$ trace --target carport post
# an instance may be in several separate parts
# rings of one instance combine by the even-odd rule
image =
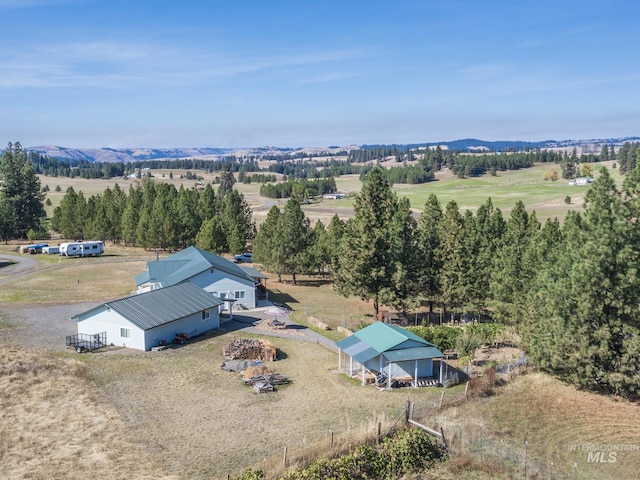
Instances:
[[[439,377],[439,381],[443,386],[443,369],[444,357],[440,357]]]

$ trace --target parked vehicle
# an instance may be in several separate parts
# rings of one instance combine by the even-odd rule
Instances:
[[[61,244],[59,252],[61,256],[86,256],[101,255],[104,251],[104,246],[102,241],[85,241],[81,242],[70,242]]]
[[[33,254],[35,254],[42,253],[43,249],[43,248],[48,247],[48,244],[44,243],[39,243],[41,244],[37,244],[29,246],[28,247],[28,253]]]
[[[59,254],[60,250],[60,247],[58,246],[47,246],[42,248],[42,253],[45,254]]]
[[[235,255],[234,260],[235,263],[240,263],[244,262],[248,263],[252,263],[252,253],[250,252],[246,252],[244,253]]]

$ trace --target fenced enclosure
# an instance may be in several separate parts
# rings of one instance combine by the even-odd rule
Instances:
[[[79,353],[90,351],[106,346],[107,338],[106,332],[102,332],[95,334],[75,334],[66,337],[66,344],[68,348],[74,348]]]

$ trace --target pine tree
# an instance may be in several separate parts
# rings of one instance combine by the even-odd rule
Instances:
[[[9,143],[0,160],[0,208],[3,218],[0,222],[0,239],[7,240],[11,238],[26,238],[28,230],[40,230],[42,222],[46,215],[43,203],[44,197],[41,187],[41,183],[20,144],[17,142],[13,144]]]
[[[196,236],[195,241],[198,248],[216,253],[217,254],[221,254],[229,251],[229,247],[227,241],[227,236],[225,231],[225,227],[220,217],[216,216],[203,222],[202,226]]]
[[[519,200],[512,210],[508,221],[503,244],[496,257],[490,286],[494,309],[496,318],[506,323],[518,323],[524,312],[524,297],[523,292],[527,292],[535,272],[528,268],[524,260],[539,228],[539,224],[534,212],[530,214],[526,211],[523,203]]]
[[[393,288],[392,283],[394,264],[392,260],[391,249],[393,243],[391,237],[391,225],[397,210],[397,199],[380,167],[374,167],[367,176],[360,194],[356,196],[354,207],[354,217],[347,222],[339,249],[337,269],[334,274],[334,287],[344,296],[356,295],[364,300],[373,300],[374,318],[378,316],[380,302],[384,290]]]
[[[280,249],[280,272],[292,275],[292,280],[295,285],[297,282],[297,275],[309,272],[312,262],[310,248],[312,239],[309,220],[305,215],[296,199],[290,198],[285,204],[282,214],[279,216],[276,229],[281,244]]]
[[[464,220],[455,201],[451,200],[446,206],[439,230],[439,240],[440,256],[442,263],[439,280],[440,290],[440,300],[444,308],[460,308],[466,303],[465,290],[465,276],[467,272],[467,260],[464,238]]]
[[[416,222],[411,211],[408,197],[398,198],[397,209],[390,225],[391,248],[389,253],[392,271],[391,284],[390,288],[382,290],[380,299],[384,304],[389,305],[406,313],[407,309],[418,306],[420,302],[419,295],[421,291],[421,286],[419,282],[419,271],[417,264],[419,254]]]
[[[269,211],[265,220],[262,222],[253,242],[253,261],[260,264],[268,271],[278,273],[278,282],[282,281],[281,277],[282,271],[280,268],[280,248],[282,243],[278,237],[277,230],[278,220],[281,213],[280,209],[274,205]]]
[[[439,253],[440,243],[440,237],[439,233],[443,215],[438,199],[434,194],[430,194],[427,200],[423,211],[418,221],[417,228],[417,244],[418,256],[416,262],[416,266],[418,270],[418,282],[421,288],[420,297],[429,303],[429,311],[432,312],[434,303],[440,292],[440,271],[442,267],[442,261]]]
[[[221,208],[218,215],[226,233],[227,243],[230,253],[241,253],[245,250],[248,243],[253,237],[255,232],[255,227],[252,218],[252,214],[251,210],[242,194],[236,190],[231,190],[228,194],[223,197]]]
[[[599,177],[585,195],[585,212],[568,215],[563,227],[561,250],[539,272],[535,290],[528,300],[530,312],[524,332],[525,343],[532,359],[544,369],[582,387],[636,399],[640,399],[640,386],[637,379],[640,374],[640,323],[638,319],[640,255],[637,209],[640,173],[625,179],[624,194],[620,192],[606,169],[602,169]]]

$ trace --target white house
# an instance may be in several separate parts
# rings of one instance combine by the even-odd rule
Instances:
[[[192,246],[158,261],[148,262],[146,271],[135,277],[138,294],[175,285],[186,282],[192,283],[224,301],[224,305],[220,308],[231,312],[232,304],[247,309],[253,309],[257,307],[256,287],[260,283],[234,262]]]
[[[95,335],[106,331],[106,343],[146,351],[164,342],[171,343],[177,334],[188,333],[190,337],[200,335],[214,329],[220,328],[220,320],[218,308],[223,302],[192,283],[187,282],[161,289],[155,290],[106,303],[72,317],[78,324],[78,334]]]

